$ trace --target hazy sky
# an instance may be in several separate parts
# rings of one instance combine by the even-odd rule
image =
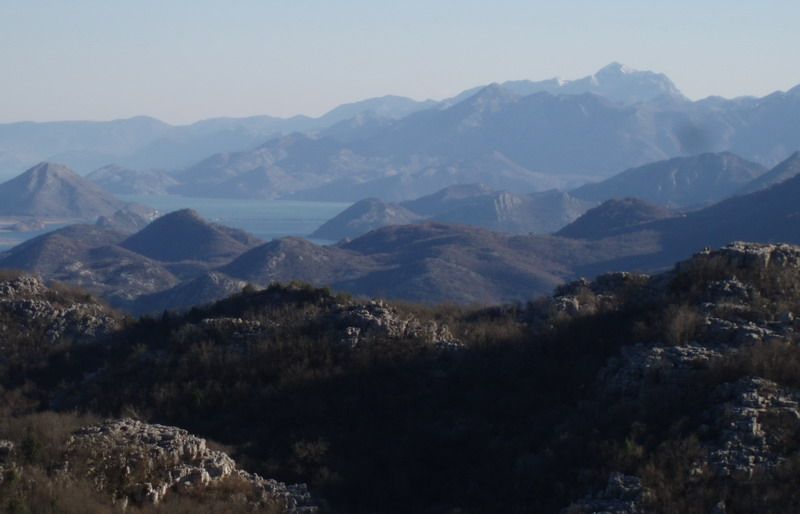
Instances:
[[[588,75],[611,61],[668,74],[688,97],[762,95],[799,84],[800,0],[599,0],[544,2],[528,0],[408,0],[387,2],[378,0],[0,0],[0,121],[83,119],[109,119],[145,114],[178,124],[216,116],[319,114],[341,103],[393,93],[419,99],[447,97],[474,85],[513,79],[575,78]]]

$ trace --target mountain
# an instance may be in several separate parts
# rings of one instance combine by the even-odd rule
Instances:
[[[417,174],[433,165],[441,173],[450,168],[459,169],[498,154],[521,169],[570,182],[578,178],[598,178],[656,160],[706,152],[729,151],[771,167],[786,158],[790,150],[800,147],[800,135],[795,122],[800,114],[800,87],[759,98],[725,99],[714,97],[695,102],[688,101],[668,78],[655,72],[633,70],[614,62],[590,76],[578,80],[513,81],[473,88],[439,103],[392,96],[369,99],[338,107],[318,118],[254,116],[246,118],[215,118],[177,127],[145,116],[105,122],[0,123],[0,174],[27,167],[44,160],[63,162],[84,173],[111,162],[133,169],[183,170],[214,154],[245,152],[263,145],[265,141],[296,133],[321,134],[344,145],[353,158],[380,160],[376,176],[361,176],[351,183],[362,183],[403,167],[402,173]],[[326,179],[318,184],[298,184],[308,191],[340,178],[326,166],[315,171]],[[488,111],[479,105],[494,94]],[[490,172],[469,181],[487,182]],[[273,194],[295,194],[301,189],[295,188]],[[361,191],[352,201],[374,195]],[[512,189],[510,185],[490,184],[496,189]],[[238,190],[233,186],[225,194],[232,195]],[[535,188],[563,187],[563,183]],[[468,181],[463,176],[453,183]]]
[[[233,279],[217,272],[205,272],[197,277],[178,283],[173,287],[155,292],[140,295],[123,305],[125,309],[137,314],[146,313],[160,313],[166,310],[183,310],[193,306],[205,305],[240,292],[248,284],[240,280]]]
[[[497,85],[491,85],[463,101],[443,110],[431,110],[419,112],[397,121],[372,137],[351,145],[359,154],[405,156],[406,161],[415,155],[435,156],[446,162],[462,162],[498,153],[526,170],[554,175],[599,175],[624,168],[626,163],[642,163],[655,160],[678,150],[668,138],[672,127],[657,122],[658,113],[618,104],[593,94],[573,95],[554,95],[543,92],[520,97]]]
[[[368,198],[354,204],[320,226],[310,237],[335,241],[359,236],[377,228],[392,225],[402,225],[412,223],[421,219],[421,216],[399,205],[386,203],[376,198]]]
[[[140,231],[123,241],[119,246],[155,260],[167,262],[186,261],[210,261],[229,258],[243,252],[258,241],[242,231],[210,223],[204,220],[194,211],[189,208],[167,214],[157,219]]]
[[[362,276],[379,265],[368,258],[335,246],[324,246],[316,245],[304,239],[288,237],[271,241],[247,251],[229,263],[219,268],[219,272],[249,282],[266,286],[274,282],[287,282],[295,280],[321,285],[331,285],[340,281]]]
[[[387,95],[382,97],[372,98],[356,102],[341,105],[329,111],[319,118],[319,124],[327,127],[342,122],[364,115],[371,115],[381,119],[399,119],[415,112],[435,107],[438,103],[432,100],[416,101],[410,98],[393,95]]]
[[[430,195],[398,204],[390,203],[374,198],[359,201],[321,226],[311,237],[332,240],[357,237],[377,228],[427,221],[466,225],[502,232],[518,234],[541,234],[553,232],[574,220],[593,204],[572,197],[568,194],[554,190],[526,195],[519,195],[503,191],[495,191],[481,184],[448,186]]]
[[[431,108],[419,110],[396,120],[363,114],[317,132],[304,142],[296,134],[275,139],[257,149],[240,151],[235,156],[220,154],[181,174],[186,194],[236,197],[352,201],[374,196],[388,202],[400,202],[458,183],[482,182],[495,189],[527,193],[555,188],[566,189],[649,163],[700,154],[732,152],[749,161],[772,166],[785,159],[790,148],[800,147],[800,133],[793,121],[800,115],[800,101],[795,90],[759,98],[729,99],[711,98],[695,102],[685,99],[665,76],[649,72],[635,72],[615,63],[586,78],[575,81],[505,82],[471,90]],[[735,176],[729,185],[723,175],[720,183],[696,184],[721,189],[721,193],[683,199],[677,190],[676,207],[704,205],[729,195],[744,184]],[[659,203],[657,194],[643,199]],[[614,196],[630,196],[636,193],[623,191]],[[683,173],[692,181],[692,172]]]
[[[556,232],[556,236],[581,239],[600,239],[612,236],[617,232],[647,223],[656,220],[672,217],[675,213],[663,207],[650,204],[636,198],[609,199],[599,206],[591,209],[568,225]]]
[[[619,63],[613,62],[592,75],[574,80],[565,80],[557,78],[540,81],[519,80],[503,82],[499,86],[520,96],[544,92],[556,95],[576,95],[590,93],[618,102],[630,105],[665,98],[680,101],[688,101],[670,79],[663,74],[632,69]],[[470,97],[482,88],[478,87],[467,90],[452,98],[444,101],[444,105],[451,105]]]
[[[370,168],[379,164],[348,152],[342,144],[333,139],[322,136],[311,136],[300,133],[269,141],[254,150],[214,155],[175,175],[183,184],[174,188],[177,193],[198,196],[241,198],[272,198],[294,191],[317,186],[339,177],[369,172]]]
[[[19,176],[0,185],[0,215],[11,216],[28,216],[44,218],[60,218],[93,220],[100,216],[109,216],[126,207],[125,203],[81,177],[65,166],[57,164],[43,162],[31,168]]]
[[[551,289],[568,277],[574,277],[578,269],[590,271],[605,262],[658,249],[639,238],[632,244],[616,241],[591,242],[541,236],[510,236],[471,227],[431,223],[383,227],[351,241],[332,246],[318,246],[304,240],[288,238],[271,242],[251,250],[218,270],[227,275],[260,285],[296,279],[360,295],[384,297],[426,302],[485,303],[526,299]]]
[[[85,177],[107,191],[117,195],[161,195],[166,194],[170,188],[178,184],[177,180],[164,172],[151,170],[147,171],[138,171],[112,164],[98,169],[92,172]]]
[[[89,251],[93,248],[117,244],[126,238],[126,233],[110,228],[88,225],[71,225],[66,227],[50,232],[24,242],[1,254],[0,255],[0,266],[6,269],[15,269],[35,272],[50,275],[61,269],[65,264],[86,260]],[[81,270],[79,265],[76,271]]]
[[[491,154],[456,162],[449,162],[439,157],[421,156],[415,157],[408,163],[392,167],[383,159],[370,159],[366,161],[350,156],[354,162],[366,162],[362,167],[367,173],[362,172],[355,176],[346,176],[318,186],[288,194],[288,198],[303,200],[342,201],[357,201],[366,197],[376,197],[389,202],[401,202],[417,198],[438,190],[460,184],[482,182],[494,189],[501,190],[506,189],[526,192],[571,187],[586,181],[575,177],[553,176],[525,169],[499,153]]]
[[[631,240],[640,237],[647,241],[658,240],[659,250],[626,262],[621,265],[653,270],[706,248],[720,246],[732,241],[755,241],[763,243],[800,243],[800,232],[798,222],[800,218],[800,203],[796,202],[800,194],[800,175],[764,190],[746,195],[733,197],[706,208],[677,217],[669,218],[633,226],[617,231],[615,238]]]
[[[179,308],[193,303],[216,300],[241,289],[244,284],[210,270],[262,242],[242,231],[206,222],[193,211],[185,210],[168,214],[156,220],[134,235],[106,226],[72,225],[31,239],[0,255],[0,268],[25,270],[41,274],[47,278],[81,286],[104,298],[116,307],[137,313],[149,313],[162,310],[171,302],[170,308]]]
[[[583,214],[593,203],[577,199],[564,192],[553,190],[543,192],[520,195],[507,192],[494,192],[464,199],[447,210],[443,209],[431,217],[432,221],[469,225],[496,231],[517,234],[544,234],[554,232]]]
[[[413,200],[409,200],[402,203],[404,207],[414,212],[424,216],[429,217],[444,213],[460,206],[465,202],[474,198],[494,194],[493,190],[484,184],[476,183],[471,184],[459,184],[443,188],[433,193]]]
[[[0,170],[16,170],[31,166],[40,161],[54,161],[63,162],[82,171],[89,171],[110,162],[115,162],[114,156],[129,154],[138,146],[163,136],[169,131],[170,126],[156,119],[142,116],[128,119],[103,122],[53,122],[43,123],[25,122],[0,124],[0,148],[4,149],[0,157]]]
[[[242,233],[207,223],[189,210],[163,216],[138,233],[120,241],[120,234],[96,227],[79,228],[34,239],[0,256],[0,268],[22,267],[62,281],[83,284],[120,307],[148,313],[147,297],[161,308],[171,297],[185,306],[190,291],[205,291],[203,299],[213,298],[215,289],[222,295],[238,287],[240,281],[267,287],[270,283],[300,280],[354,294],[424,302],[485,303],[529,300],[575,277],[624,270],[657,270],[706,247],[735,240],[800,242],[798,230],[800,175],[764,191],[736,197],[681,216],[657,219],[669,213],[636,200],[608,202],[556,236],[509,235],[472,227],[431,222],[379,228],[353,240],[325,247],[297,238],[284,238],[261,244]],[[440,200],[459,194],[453,191],[438,194]],[[215,278],[198,279],[208,273],[219,273]]]
[[[391,119],[431,106],[431,102],[417,102],[407,98],[389,96],[343,105],[318,118],[300,116],[281,118],[266,116],[255,116],[243,118],[218,118],[203,120],[187,125],[171,125],[150,117],[142,116],[126,119],[107,121],[20,122],[0,125],[0,173],[27,167],[44,160],[62,162],[82,172],[88,172],[112,162],[136,169],[182,169],[214,153],[239,151],[255,147],[274,136],[296,132],[312,132],[360,115],[370,114]]]
[[[622,168],[663,158],[680,150],[670,134],[671,126],[658,122],[656,114],[639,112],[634,108],[619,105],[592,94],[557,96],[541,93],[519,98],[497,86],[491,86],[460,103],[446,109],[421,111],[362,135],[362,139],[343,142],[322,133],[314,137],[295,135],[271,141],[255,150],[214,156],[182,172],[178,177],[184,184],[178,192],[202,196],[262,198],[281,197],[309,200],[355,201],[368,197],[377,197],[387,201],[407,200],[458,183],[482,182],[495,189],[533,192],[585,182],[587,177],[605,175]]]
[[[783,182],[800,174],[800,151],[794,153],[788,158],[769,171],[761,175],[750,182],[737,192],[740,194],[747,194],[768,188],[776,184]]]
[[[727,152],[715,154],[708,153],[690,157],[681,157],[652,163],[627,170],[601,182],[584,185],[572,191],[571,195],[585,200],[602,201],[614,198],[635,197],[650,203],[666,206],[682,208],[706,205],[733,195],[745,185],[760,176],[766,171],[763,166],[746,160]]]

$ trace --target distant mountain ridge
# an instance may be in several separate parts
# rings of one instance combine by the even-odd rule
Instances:
[[[729,151],[770,167],[787,158],[787,149],[800,148],[800,133],[795,122],[800,116],[800,87],[758,98],[687,100],[670,80],[662,74],[633,70],[614,62],[590,76],[575,80],[513,81],[471,89],[443,101],[418,101],[390,95],[339,106],[317,119],[300,116],[283,119],[266,116],[211,119],[184,126],[172,126],[148,117],[102,122],[23,123],[0,125],[0,171],[17,170],[41,160],[59,160],[87,172],[110,162],[135,170],[164,169],[178,173],[183,183],[176,191],[197,196],[355,201],[372,196],[396,203],[458,183],[483,182],[495,189],[529,192],[571,187],[653,161],[701,153]]]
[[[500,87],[521,96],[544,92],[556,95],[563,94],[570,94],[574,95],[590,93],[626,104],[634,104],[653,100],[664,97],[682,101],[688,100],[666,75],[649,71],[634,70],[614,61],[592,75],[574,80],[565,80],[554,78],[541,81],[518,80],[499,83]],[[482,89],[478,87],[466,91],[450,99],[444,101],[445,104],[453,104],[466,98]]]
[[[731,100],[715,99],[692,102],[670,93],[645,101],[624,104],[590,92],[579,94],[553,94],[545,91],[522,95],[494,83],[451,105],[418,111],[396,120],[347,124],[306,137],[296,135],[272,140],[257,149],[212,157],[181,173],[182,193],[198,196],[285,198],[308,200],[355,201],[371,196],[390,202],[400,202],[458,183],[483,182],[496,189],[528,193],[555,188],[566,189],[651,163],[706,154],[739,155],[742,162],[720,172],[720,183],[707,185],[717,193],[704,197],[683,199],[680,184],[673,185],[675,199],[669,195],[644,197],[648,201],[680,206],[709,204],[728,195],[756,177],[744,168],[759,171],[786,158],[786,149],[800,147],[800,128],[791,120],[800,117],[800,103],[793,93],[776,93],[767,97]],[[621,191],[618,196],[637,196],[637,191]],[[680,178],[692,177],[691,169],[683,169]],[[636,73],[616,72],[619,77],[636,77]],[[746,173],[737,177],[729,175],[736,170]],[[693,181],[707,178],[695,174]]]
[[[676,215],[674,212],[660,206],[650,204],[637,198],[623,198],[619,199],[610,199],[598,206],[589,210],[580,217],[554,234],[561,237],[584,239],[601,239],[613,236],[632,227],[640,226],[652,221],[668,218]]]
[[[766,168],[758,164],[748,161],[728,152],[716,154],[709,153],[688,157],[680,157],[648,164],[627,170],[601,182],[587,184],[572,191],[573,195],[584,200],[601,201],[617,198],[635,197],[654,204],[670,207],[681,208],[703,206],[731,196],[766,172]]]
[[[367,198],[356,203],[326,222],[312,233],[310,237],[318,239],[324,239],[338,241],[342,239],[358,237],[372,230],[386,226],[410,224],[422,220],[422,216],[400,205],[387,203],[375,198]]]
[[[780,163],[772,169],[751,181],[738,191],[739,194],[746,194],[762,190],[790,179],[800,174],[800,151],[796,151],[784,161]]]
[[[585,239],[600,239],[612,235],[608,240],[641,240],[650,242],[655,238],[658,242],[659,250],[624,262],[621,266],[651,269],[667,265],[676,257],[680,258],[707,247],[719,246],[734,241],[752,240],[767,243],[800,243],[800,182],[800,174],[792,178],[756,192],[727,199],[708,207],[682,215],[618,228],[610,234],[601,231],[585,230],[578,235]],[[561,234],[571,232],[568,226]],[[591,210],[584,216],[591,219]]]

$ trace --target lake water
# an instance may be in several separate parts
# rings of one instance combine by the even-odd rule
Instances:
[[[307,237],[322,224],[351,205],[350,203],[265,200],[245,200],[194,198],[168,195],[170,196],[120,196],[124,201],[138,203],[157,209],[163,214],[185,208],[192,208],[209,221],[244,230],[262,239],[267,240],[287,236]],[[23,241],[38,236],[48,230],[24,233],[10,232],[0,232],[0,251],[7,249]],[[321,244],[329,244],[333,241],[311,240]],[[60,227],[52,225],[51,230]]]

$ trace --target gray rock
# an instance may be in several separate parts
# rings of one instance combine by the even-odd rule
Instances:
[[[0,325],[0,334],[16,334],[41,335],[47,342],[54,343],[63,338],[71,338],[77,340],[88,339],[107,334],[117,329],[119,325],[118,319],[103,306],[89,299],[85,301],[71,300],[65,304],[58,303],[50,297],[51,292],[39,278],[28,275],[20,275],[19,277],[0,282],[0,311],[13,321],[14,326]]]
[[[208,318],[201,320],[200,325],[203,329],[218,331],[237,338],[256,336],[264,333],[267,327],[259,321],[249,320],[245,320],[241,318],[223,317],[218,318]]]
[[[248,503],[258,505],[274,505],[289,513],[313,513],[317,511],[304,484],[291,486],[252,474],[238,468],[233,460],[223,452],[210,449],[205,440],[194,436],[179,428],[145,423],[130,419],[120,419],[82,428],[71,437],[67,445],[68,469],[84,472],[101,490],[142,503],[156,505],[173,492],[195,492],[224,480],[237,480],[249,487]]]
[[[689,271],[698,266],[703,266],[713,269],[741,269],[755,271],[765,270],[769,268],[779,268],[800,269],[800,247],[786,244],[766,244],[743,242],[734,242],[718,250],[705,250],[677,266],[678,271]]]
[[[448,327],[432,320],[426,321],[420,320],[414,316],[402,313],[383,301],[378,300],[362,304],[340,306],[334,313],[334,321],[345,326],[342,342],[353,346],[379,338],[402,339],[419,339],[432,344],[450,347],[460,346],[460,343],[450,331]]]
[[[713,360],[721,357],[729,348],[723,347],[711,348],[694,343],[685,345],[673,346],[637,344],[624,347],[619,357],[601,372],[600,382],[604,390],[612,394],[623,394],[630,395],[637,394],[648,382],[657,382],[662,385],[673,384],[677,386],[683,383],[698,370],[707,369]]]
[[[721,386],[717,393],[721,404],[712,415],[721,433],[719,440],[712,444],[709,455],[709,464],[712,472],[719,476],[733,478],[737,480],[750,480],[756,473],[770,471],[787,457],[779,451],[786,445],[780,441],[781,433],[800,429],[800,393],[779,386],[774,382],[759,378],[745,378],[734,383]]]

